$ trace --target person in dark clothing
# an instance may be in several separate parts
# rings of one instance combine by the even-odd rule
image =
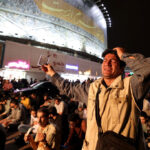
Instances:
[[[81,150],[84,138],[85,138],[86,126],[86,121],[81,119],[78,114],[73,113],[73,114],[70,115],[68,119],[69,121],[69,126],[70,130],[68,138],[64,145],[65,147],[66,145],[66,150]]]
[[[33,92],[30,96],[31,106],[36,107],[38,109],[40,106],[41,105],[45,102],[44,101],[42,97],[42,94],[40,93]]]
[[[55,124],[56,124],[57,133],[57,137],[60,142],[59,142],[62,146],[66,140],[68,136],[69,128],[68,121],[63,118],[63,116],[58,114],[56,108],[54,107],[50,107],[49,110],[50,122],[51,122]]]

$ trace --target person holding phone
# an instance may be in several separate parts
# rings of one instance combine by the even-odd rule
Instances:
[[[143,100],[150,87],[150,58],[146,58],[140,54],[134,54],[126,53],[124,49],[120,47],[116,47],[112,49],[107,49],[102,53],[103,61],[101,69],[102,73],[102,78],[99,79],[90,84],[75,84],[65,80],[53,69],[51,65],[43,65],[43,71],[47,68],[46,74],[51,76],[51,80],[57,87],[62,93],[64,93],[71,98],[73,97],[87,104],[87,128],[84,142],[82,150],[96,150],[99,142],[99,133],[97,119],[96,115],[99,114],[101,121],[101,126],[103,133],[110,131],[120,134],[125,137],[133,141],[136,150],[146,150],[141,125],[139,118],[140,112],[142,110],[142,106]],[[124,74],[125,64],[135,73],[129,77],[125,77]],[[101,110],[97,114],[95,113],[97,109]],[[98,96],[99,105],[96,104],[97,100]],[[124,149],[121,146],[120,149]]]

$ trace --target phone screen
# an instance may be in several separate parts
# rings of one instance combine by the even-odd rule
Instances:
[[[40,55],[38,62],[38,64],[36,65],[41,66],[45,64],[48,64],[49,60],[49,57],[46,55]]]

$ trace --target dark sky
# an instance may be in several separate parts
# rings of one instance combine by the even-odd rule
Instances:
[[[117,46],[122,46],[126,48],[128,52],[132,52],[141,53],[145,55],[146,57],[150,57],[150,47],[149,49],[150,41],[149,35],[150,25],[149,21],[150,17],[148,1],[150,0],[103,0],[103,2],[109,12],[112,22],[112,28],[108,28],[108,47],[111,48]]]

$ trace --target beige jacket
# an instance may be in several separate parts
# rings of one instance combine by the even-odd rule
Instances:
[[[139,146],[137,144],[138,150],[145,150],[143,139],[143,135],[141,125],[139,119],[139,114],[142,109],[142,105],[144,97],[146,93],[150,87],[150,58],[146,58],[139,54],[135,54],[123,53],[122,59],[127,65],[134,73],[133,77],[122,78],[122,76],[118,76],[113,82],[110,87],[106,88],[102,83],[102,79],[97,80],[93,83],[89,85],[84,83],[82,84],[75,84],[67,81],[61,78],[59,74],[55,74],[52,78],[52,81],[62,93],[70,97],[74,97],[77,100],[87,103],[87,128],[86,135],[82,150],[95,150],[98,136],[98,128],[96,123],[95,112],[95,100],[97,91],[99,85],[101,89],[101,92],[99,96],[100,104],[100,108],[101,124],[104,132],[110,130],[128,137],[138,140]],[[132,56],[136,59],[130,59],[130,56]]]
[[[95,116],[95,100],[98,87],[99,85],[101,90],[101,91],[99,95],[100,107],[101,124],[102,126],[103,132],[110,131],[108,130],[113,131],[117,133],[120,133],[125,136],[134,139],[136,139],[138,133],[137,129],[141,127],[139,127],[139,118],[140,110],[137,105],[133,96],[132,91],[130,87],[130,77],[122,79],[122,77],[120,76],[116,78],[116,79],[111,85],[111,86],[107,88],[102,84],[101,83],[103,79],[96,80],[95,82],[91,84],[89,91],[88,99],[87,118],[87,128],[86,135],[82,150],[95,150],[97,142],[98,136],[98,129]],[[141,137],[140,141],[139,141],[141,146],[139,148],[142,150],[144,150],[145,145],[144,144],[142,137]]]

